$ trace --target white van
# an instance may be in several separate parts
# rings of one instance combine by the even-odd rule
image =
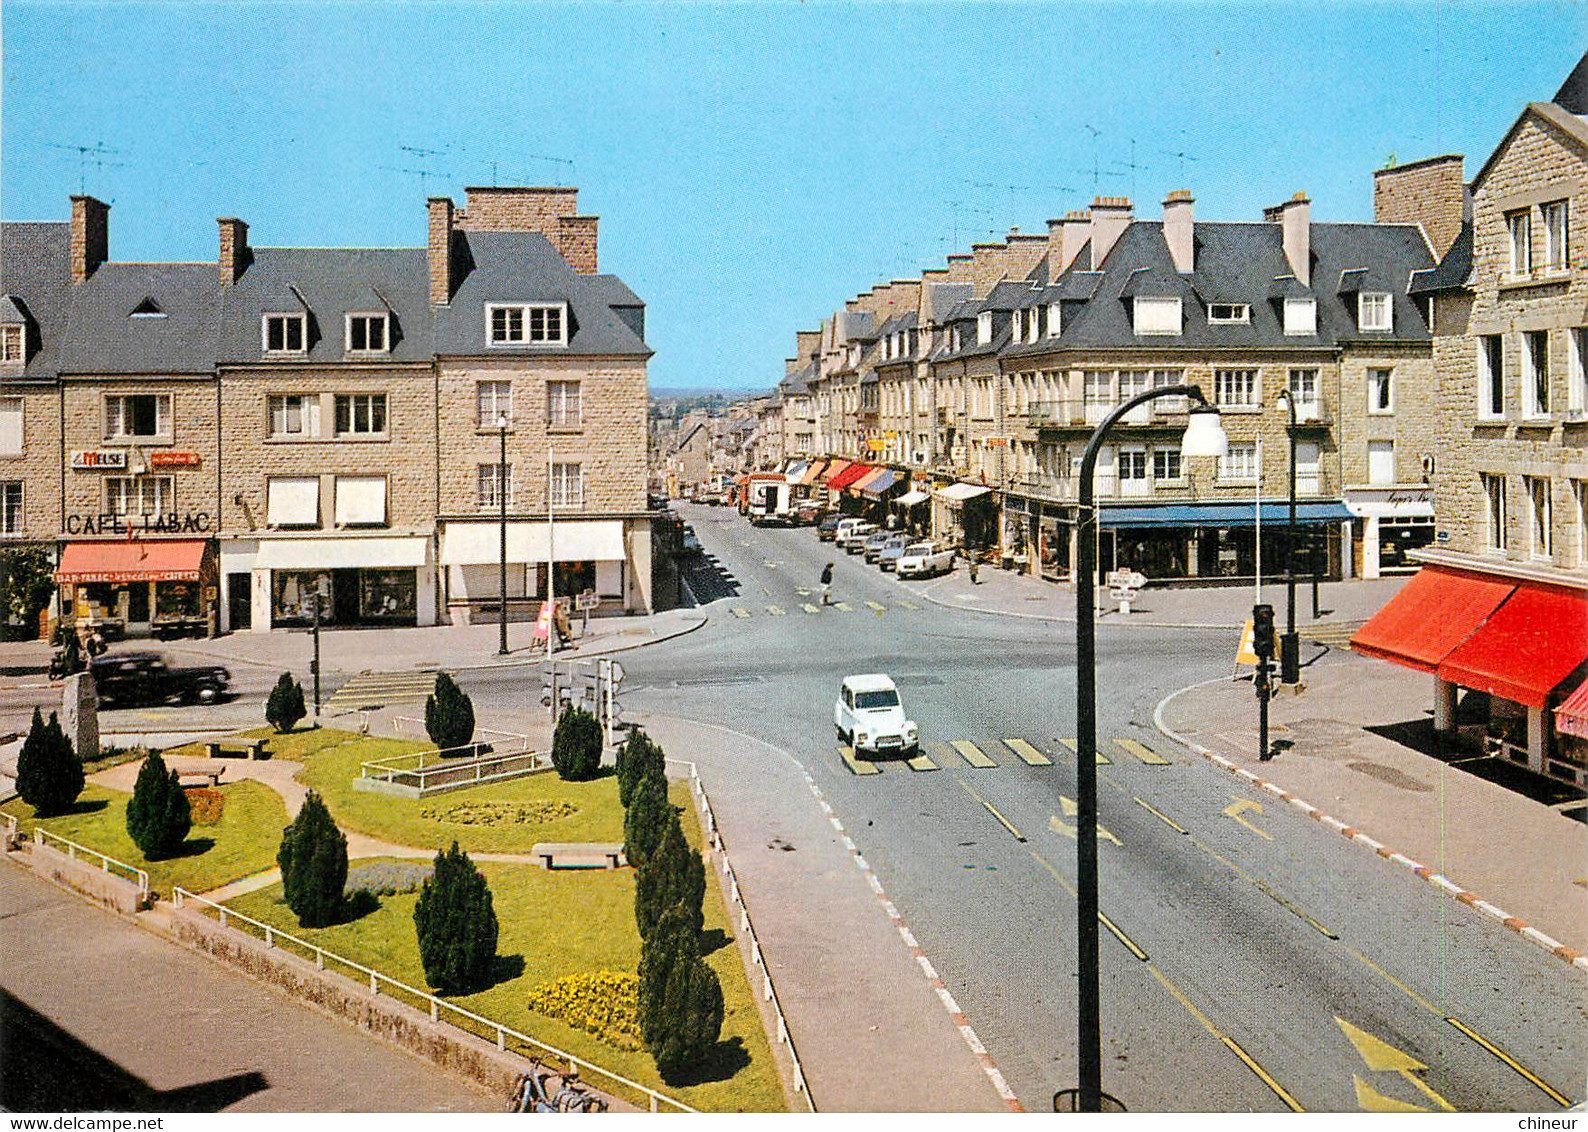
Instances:
[[[860,518],[846,518],[839,521],[834,541],[836,546],[841,548],[846,546],[848,540],[854,532],[873,526],[868,521]]]

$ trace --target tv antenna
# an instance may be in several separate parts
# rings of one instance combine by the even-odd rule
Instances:
[[[428,181],[432,178],[448,178],[450,174],[443,172],[429,169],[388,166],[382,165],[380,169],[420,177],[422,194],[428,197]]]
[[[991,218],[991,210],[962,201],[952,200],[947,202],[952,209],[953,223],[953,242],[957,247],[960,236],[960,215],[962,211],[970,214]]]
[[[78,153],[80,168],[79,194],[86,193],[86,176],[88,164],[92,162],[95,166],[96,180],[106,167],[128,167],[127,163],[108,159],[108,155],[122,153],[121,149],[106,146],[102,143],[86,145],[45,142],[46,146],[64,151]]]
[[[1135,159],[1136,140],[1130,137],[1129,142],[1130,161],[1116,161],[1117,168],[1111,171],[1111,175],[1123,175],[1129,173],[1132,199],[1137,196],[1137,173],[1141,170],[1149,167],[1144,164],[1138,164]]]
[[[1093,168],[1092,172],[1094,197],[1100,194],[1100,182],[1101,174],[1098,156],[1097,140],[1102,131],[1087,123],[1082,123],[1082,128],[1088,131],[1091,135],[1093,152]]]

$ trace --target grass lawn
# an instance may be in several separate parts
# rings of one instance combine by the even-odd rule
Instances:
[[[470,852],[528,852],[536,842],[621,842],[623,815],[613,775],[583,783],[564,782],[553,771],[414,799],[353,790],[362,762],[430,749],[425,741],[362,737],[347,731],[325,728],[271,737],[269,748],[274,755],[306,764],[298,778],[322,796],[339,827],[407,846],[445,850],[454,840]],[[488,825],[445,820],[474,803],[571,808],[573,812],[542,821]],[[689,806],[687,786],[674,782],[670,791],[675,805]],[[174,748],[166,754],[203,754],[199,746]],[[244,733],[251,737],[271,736],[269,727]]]
[[[675,1089],[663,1084],[648,1053],[613,1049],[584,1031],[528,1010],[526,993],[541,982],[578,972],[605,969],[633,971],[638,968],[640,945],[633,917],[634,876],[631,870],[548,872],[533,866],[484,862],[479,866],[489,881],[500,925],[498,982],[487,990],[454,999],[462,1006],[705,1110],[781,1111],[785,1107],[781,1084],[723,904],[714,887],[708,889],[705,905],[707,960],[719,976],[724,992],[725,1018],[717,1049],[701,1083]],[[323,929],[301,929],[283,902],[278,885],[230,901],[232,908],[424,989],[412,916],[417,894],[379,897],[379,907],[354,921]],[[686,813],[685,824],[698,844],[695,820]]]
[[[216,825],[194,825],[177,858],[148,862],[127,833],[125,815],[132,795],[93,784],[87,786],[69,814],[40,821],[32,817],[32,807],[16,798],[2,808],[18,817],[21,828],[28,832],[36,825],[150,873],[151,886],[157,894],[168,897],[174,884],[196,892],[205,892],[227,882],[274,866],[282,829],[289,820],[278,794],[257,782],[241,781],[219,787],[226,800],[222,818]]]

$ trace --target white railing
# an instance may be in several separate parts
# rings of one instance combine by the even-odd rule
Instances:
[[[595,1075],[640,1095],[647,1100],[650,1112],[658,1112],[662,1106],[690,1114],[698,1111],[676,1099],[520,1032],[371,968],[176,886],[173,891],[174,905],[180,909],[190,900],[217,911],[221,928],[233,927],[233,920],[259,930],[267,947],[274,947],[283,941],[312,954],[317,968],[324,970],[328,962],[358,973],[365,980],[371,993],[378,995],[386,987],[388,996],[395,990],[416,999],[426,1007],[433,1022],[445,1021],[461,1030],[480,1036],[493,1037],[498,1050],[507,1052],[511,1041],[560,1059],[579,1072],[581,1079],[588,1080],[588,1075]],[[481,1035],[458,1019],[471,1023],[486,1032]]]
[[[552,766],[549,754],[530,750],[528,737],[520,734],[482,729],[478,733],[502,736],[503,740],[492,744],[494,750],[485,755],[449,757],[449,751],[476,752],[482,744],[477,742],[455,748],[426,750],[366,761],[360,764],[360,777],[413,787],[422,795],[428,790],[496,781],[546,770]]]
[[[776,1025],[776,1042],[787,1047],[792,1065],[795,1089],[802,1096],[811,1113],[817,1111],[792,1037],[746,905],[742,897],[734,870],[710,801],[699,776],[696,763],[669,758],[664,761],[671,767],[686,768],[693,796],[702,821],[704,840],[720,863],[720,872],[727,885],[727,897],[739,915],[738,930],[744,934],[749,942],[751,958],[762,979],[761,995],[771,1005]]]
[[[111,872],[113,867],[132,875],[128,878],[138,885],[140,901],[147,901],[150,894],[150,881],[148,872],[48,831],[36,825],[31,834],[36,845],[44,846],[51,841],[58,842],[65,847],[69,857],[75,860],[79,853],[98,860],[103,871]],[[8,834],[16,834],[15,818],[10,818]]]

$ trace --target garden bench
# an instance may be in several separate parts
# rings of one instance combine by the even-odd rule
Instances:
[[[213,788],[218,788],[226,768],[222,768],[210,770],[202,769],[180,772],[179,781],[182,785],[201,785],[206,782]]]
[[[628,864],[620,843],[538,843],[533,846],[531,853],[547,869],[582,869],[597,868],[614,869]]]
[[[207,753],[210,758],[238,757],[257,760],[264,758],[267,739],[262,738],[246,739],[240,738],[206,742]]]

